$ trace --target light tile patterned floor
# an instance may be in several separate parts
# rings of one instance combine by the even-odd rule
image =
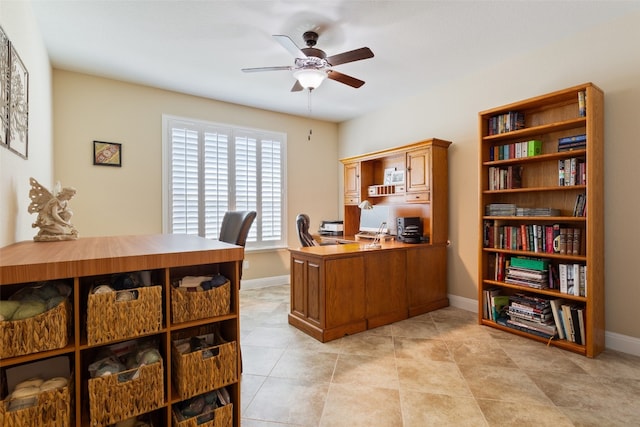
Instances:
[[[311,426],[421,427],[429,426],[640,426],[640,357],[607,350],[594,360],[486,327],[479,326],[474,313],[450,307],[372,330],[323,344],[287,324],[289,285],[241,290],[241,343],[243,359],[242,392],[242,427]]]

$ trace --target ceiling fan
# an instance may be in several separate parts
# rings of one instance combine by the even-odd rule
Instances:
[[[342,64],[370,58],[374,56],[373,52],[367,47],[356,49],[327,57],[326,53],[322,50],[314,47],[318,39],[318,34],[313,31],[307,31],[302,35],[307,47],[300,49],[291,38],[285,35],[272,35],[278,42],[296,58],[293,66],[283,66],[248,68],[243,68],[242,72],[255,72],[268,71],[289,70],[297,80],[291,90],[293,92],[305,89],[314,90],[327,78],[331,79],[355,88],[361,87],[365,82],[361,80],[334,70],[332,67]]]

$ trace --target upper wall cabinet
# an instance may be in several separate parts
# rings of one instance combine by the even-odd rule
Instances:
[[[358,234],[360,214],[358,204],[364,200],[368,200],[373,204],[393,205],[394,216],[418,216],[422,218],[423,234],[429,237],[431,243],[446,243],[448,234],[448,166],[447,151],[451,142],[438,139],[430,139],[403,146],[343,159],[344,171],[344,231],[347,236]]]

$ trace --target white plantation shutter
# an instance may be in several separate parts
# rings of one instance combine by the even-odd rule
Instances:
[[[255,210],[258,214],[247,240],[247,247],[286,247],[284,220],[285,148],[286,135],[271,132],[238,128],[163,116],[164,135],[163,139],[165,160],[163,173],[165,193],[165,232],[198,235],[209,238],[218,238],[223,214],[228,210]]]

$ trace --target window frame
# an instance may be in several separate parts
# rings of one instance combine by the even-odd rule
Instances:
[[[229,210],[236,210],[235,174],[233,175],[235,167],[235,155],[231,155],[236,151],[236,138],[254,137],[258,140],[272,140],[281,141],[280,167],[281,187],[281,216],[280,220],[281,236],[280,241],[269,240],[263,241],[261,237],[262,225],[262,208],[260,204],[262,190],[261,185],[262,160],[261,143],[258,144],[257,151],[258,165],[255,170],[258,178],[258,190],[260,194],[256,200],[257,217],[252,227],[258,235],[259,241],[247,241],[245,248],[247,251],[266,250],[274,250],[286,248],[288,239],[287,232],[287,187],[286,165],[287,153],[287,134],[282,132],[239,126],[165,114],[162,114],[162,225],[163,233],[171,233],[172,227],[172,142],[172,130],[175,124],[179,124],[198,132],[198,144],[201,145],[203,132],[208,129],[214,129],[228,131],[229,157]],[[202,235],[204,227],[202,220],[202,210],[199,208],[199,230],[198,235]],[[201,151],[197,160],[201,165],[203,161]],[[199,193],[199,197],[203,196],[202,189]]]

